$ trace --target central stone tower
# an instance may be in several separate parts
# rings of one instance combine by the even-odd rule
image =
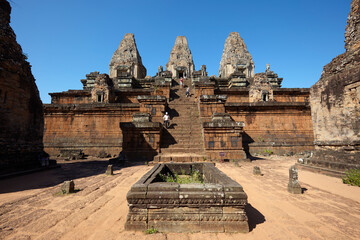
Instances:
[[[248,51],[246,46],[243,40],[240,36],[238,32],[231,32],[225,42],[222,58],[220,63],[219,76],[221,78],[227,78],[231,76],[235,72],[240,72],[245,74],[245,78],[254,77],[254,63],[251,55]]]
[[[176,39],[175,44],[172,50],[171,51],[169,61],[166,65],[166,70],[172,72],[172,77],[175,78],[179,78],[183,77],[186,78],[190,78],[195,69],[191,52],[189,48],[187,40],[185,36],[178,36]]]

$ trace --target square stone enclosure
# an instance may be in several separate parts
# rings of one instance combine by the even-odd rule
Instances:
[[[225,174],[219,170],[211,163],[167,163],[165,164],[157,164],[138,181],[131,188],[127,195],[129,210],[125,227],[126,230],[131,230],[144,231],[153,227],[162,232],[249,232],[248,220],[245,210],[247,202],[247,196],[241,185],[231,179]],[[199,171],[204,180],[203,184],[198,183],[182,184],[171,182],[164,182],[159,174],[189,174],[195,170]]]

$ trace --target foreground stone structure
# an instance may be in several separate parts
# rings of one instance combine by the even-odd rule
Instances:
[[[346,52],[338,56],[325,66],[321,77],[319,81],[311,87],[311,108],[313,119],[315,142],[315,146],[316,150],[312,158],[304,160],[306,163],[312,166],[343,171],[350,168],[360,168],[360,68],[360,0],[353,0],[352,3],[345,34],[345,44]]]
[[[127,195],[127,199],[129,206],[129,211],[126,222],[125,229],[130,230],[144,231],[153,227],[163,232],[248,232],[249,228],[245,211],[245,206],[247,203],[247,196],[241,185],[237,183],[216,168],[213,164],[208,163],[176,164],[167,163],[169,164],[157,164],[138,181],[131,188]],[[188,174],[195,170],[199,171],[204,177],[204,184],[181,184],[170,182],[163,182],[160,174]]]
[[[21,47],[16,41],[16,36],[9,24],[10,24],[10,16],[11,8],[9,3],[4,0],[0,0],[0,117],[0,173],[3,171],[7,172],[37,167],[41,167],[40,162],[43,152],[43,145],[42,141],[43,135],[43,109],[38,90],[33,76],[31,72],[31,65],[26,61],[27,57],[23,52]]]
[[[58,155],[61,151],[82,150],[85,155],[118,155],[121,151],[128,160],[137,160],[163,162],[170,161],[177,162],[220,160],[246,160],[253,154],[272,152],[276,154],[290,154],[313,149],[313,134],[309,98],[309,89],[299,88],[281,88],[282,79],[267,64],[265,72],[254,74],[254,62],[243,40],[238,33],[231,33],[226,41],[219,71],[219,77],[214,76],[208,77],[205,64],[196,72],[187,40],[184,36],[177,37],[165,69],[160,65],[155,76],[145,77],[133,34],[126,34],[111,61],[109,75],[95,71],[88,74],[81,80],[84,90],[73,90],[57,93],[51,93],[51,104],[45,104],[45,130],[44,142],[46,150],[53,155]],[[164,113],[169,111],[171,118],[171,125],[169,129],[163,129],[161,124]],[[185,97],[185,88],[179,88],[179,78],[184,78],[184,84],[190,88],[191,98]],[[146,118],[145,122],[137,121]]]

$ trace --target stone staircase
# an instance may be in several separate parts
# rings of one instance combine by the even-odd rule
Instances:
[[[176,80],[174,86],[171,88],[170,99],[167,110],[171,117],[170,126],[168,129],[163,129],[161,141],[161,153],[153,159],[156,162],[194,162],[203,161],[206,155],[204,149],[201,123],[198,106],[193,97],[186,97],[186,87],[181,88],[179,84],[179,80]],[[191,80],[189,79],[183,81],[185,86],[191,86]]]

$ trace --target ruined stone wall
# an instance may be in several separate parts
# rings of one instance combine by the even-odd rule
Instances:
[[[139,111],[139,104],[84,104],[76,105],[72,104],[66,105],[46,104],[44,108],[45,124],[44,143],[45,150],[51,155],[57,156],[61,149],[82,149],[85,154],[96,156],[102,151],[112,155],[118,155],[122,149],[122,132],[120,128],[120,122],[131,122],[134,113]]]
[[[43,133],[43,115],[42,104],[34,78],[31,72],[31,65],[26,61],[27,57],[23,53],[22,49],[16,41],[16,36],[9,24],[10,24],[10,16],[11,8],[9,4],[6,0],[0,0],[0,170],[10,169],[15,170],[28,167],[34,167],[39,164],[38,157],[43,149],[42,141]]]
[[[315,156],[319,161],[332,162],[343,162],[349,164],[360,164],[360,61],[360,0],[352,0],[351,9],[348,19],[345,36],[345,44],[346,52],[336,57],[328,64],[324,67],[322,75],[319,81],[311,87],[311,107],[314,130],[314,134],[316,149]]]

